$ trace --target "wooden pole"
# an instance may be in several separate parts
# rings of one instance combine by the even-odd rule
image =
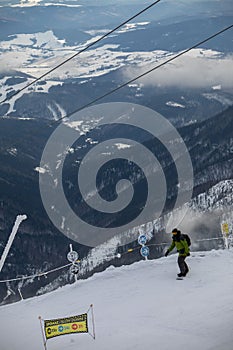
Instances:
[[[93,337],[95,340],[96,335],[95,334],[95,328],[94,315],[93,304],[90,305],[91,309],[92,316],[93,330]]]
[[[38,317],[40,321],[41,330],[43,341],[43,343],[45,350],[47,350],[47,343],[46,345],[47,341],[45,337],[42,324],[42,320],[41,316]]]

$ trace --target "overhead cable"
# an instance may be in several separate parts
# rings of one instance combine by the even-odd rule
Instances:
[[[162,0],[156,0],[151,4],[146,7],[137,13],[120,24],[108,32],[106,33],[98,39],[92,42],[79,51],[68,58],[64,60],[60,63],[46,72],[42,75],[35,79],[31,82],[25,85],[25,86],[11,94],[11,95],[6,97],[4,100],[0,101],[0,105],[8,101],[13,97],[17,95],[29,87],[45,77],[49,74],[56,70],[60,67],[64,65],[66,63],[79,55],[83,52],[84,52],[88,49],[104,39],[123,26],[132,20],[148,10],[161,1]]]
[[[90,106],[108,96],[114,93],[124,87],[152,72],[173,61],[195,48],[196,48],[201,45],[212,39],[225,32],[233,27],[233,23],[232,25],[228,26],[203,40],[199,42],[179,53],[152,68],[137,76],[133,78],[119,86],[115,88],[100,96],[86,104],[82,106],[70,113],[56,120],[54,123],[56,123],[62,120],[70,117],[75,113],[79,112],[85,108]]]

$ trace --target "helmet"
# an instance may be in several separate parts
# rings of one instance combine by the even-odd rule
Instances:
[[[180,232],[177,228],[174,228],[172,231],[173,236],[174,235],[178,235],[176,234],[180,235],[181,234],[181,230]]]

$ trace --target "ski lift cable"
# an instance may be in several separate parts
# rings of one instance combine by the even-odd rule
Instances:
[[[70,113],[58,119],[54,122],[53,121],[52,125],[59,122],[64,119],[69,118],[75,113],[76,113],[90,106],[108,96],[114,93],[124,87],[154,71],[164,66],[173,61],[192,50],[214,38],[225,32],[229,30],[233,27],[233,23],[223,29],[195,44],[187,49],[184,50],[163,62],[150,69],[139,75],[131,79],[119,86],[98,97],[95,99],[84,105]]]
[[[16,278],[3,280],[0,280],[0,283],[3,283],[16,281],[29,279],[38,277],[42,277],[47,275],[53,272],[60,270],[64,268],[72,265],[72,263],[70,263],[65,265],[64,265],[53,269],[48,271],[43,272],[36,274],[28,276],[24,276]]]
[[[46,77],[46,76],[59,68],[69,61],[76,57],[87,50],[88,49],[104,39],[129,22],[145,12],[154,6],[162,0],[157,0],[152,3],[123,22],[111,30],[106,33],[96,40],[92,42],[71,56],[49,70],[23,87],[4,99],[4,100],[0,101],[0,105],[8,101],[13,97],[17,95],[38,81]]]

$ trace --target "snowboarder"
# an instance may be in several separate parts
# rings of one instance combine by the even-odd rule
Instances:
[[[188,266],[185,261],[186,257],[190,255],[190,252],[189,247],[184,235],[181,234],[181,231],[176,228],[172,230],[172,239],[173,239],[172,243],[166,252],[165,255],[166,256],[176,247],[178,254],[179,252],[178,259],[178,265],[180,269],[180,273],[177,274],[178,277],[185,277],[189,270]]]

